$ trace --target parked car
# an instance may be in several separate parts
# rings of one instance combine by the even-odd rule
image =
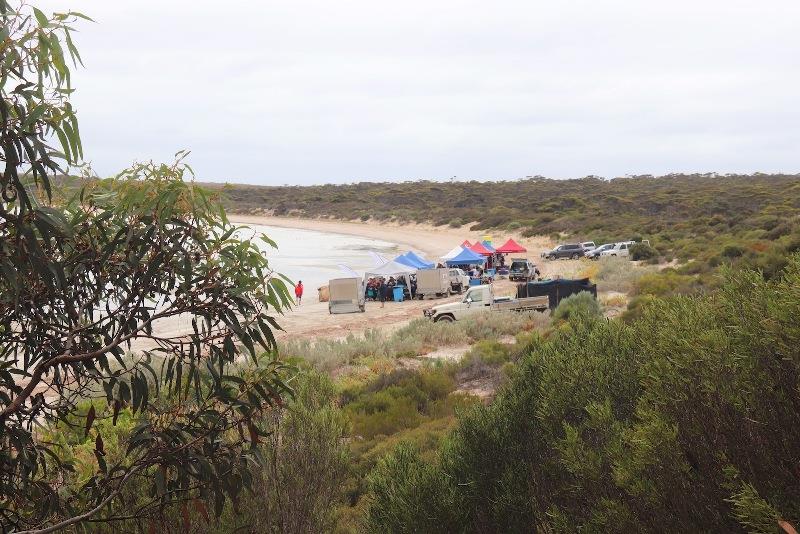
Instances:
[[[607,243],[586,252],[584,256],[590,259],[597,260],[602,252],[608,250],[613,249],[616,243]]]
[[[600,253],[600,257],[609,257],[613,256],[624,257],[628,257],[630,252],[629,251],[630,247],[636,244],[634,241],[627,241],[625,242],[615,243],[613,247],[609,249],[605,250]]]
[[[449,279],[452,293],[460,293],[466,289],[469,285],[470,278],[461,268],[449,268]]]
[[[508,278],[512,281],[518,280],[523,281],[534,277],[538,272],[536,265],[531,262],[526,258],[513,258],[509,270]]]
[[[592,241],[588,241],[590,242],[585,242],[581,243],[581,245],[587,253],[588,252],[594,250],[596,247],[595,243]]]
[[[550,260],[560,259],[561,258],[578,259],[584,256],[585,252],[583,247],[579,242],[574,244],[562,244],[549,251],[542,253],[542,256]]]
[[[483,311],[546,311],[549,306],[549,296],[537,296],[526,298],[498,297],[495,296],[491,285],[481,285],[469,289],[461,301],[453,303],[443,304],[427,309],[423,311],[424,316],[436,322],[452,322],[463,318],[469,315]]]

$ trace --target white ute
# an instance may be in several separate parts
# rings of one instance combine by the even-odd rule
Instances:
[[[494,297],[491,284],[471,287],[466,293],[461,301],[447,304],[443,304],[424,310],[424,315],[436,322],[441,321],[452,322],[463,318],[468,315],[486,310],[497,311],[522,311],[529,310],[544,311],[548,309],[550,299],[546,296],[541,296],[515,299],[510,297]]]

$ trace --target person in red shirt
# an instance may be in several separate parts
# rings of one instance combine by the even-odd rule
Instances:
[[[303,286],[302,281],[298,281],[297,285],[295,287],[295,293],[297,304],[298,306],[299,304],[300,306],[303,293]]]

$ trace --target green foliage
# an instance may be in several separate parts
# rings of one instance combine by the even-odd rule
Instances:
[[[655,249],[648,245],[643,243],[637,243],[630,248],[630,259],[635,261],[657,259],[658,257],[658,253]]]
[[[328,377],[312,372],[302,375],[295,383],[296,397],[282,408],[266,413],[259,421],[267,435],[260,447],[265,459],[263,464],[253,469],[254,481],[251,493],[245,493],[236,507],[228,506],[220,520],[220,527],[215,532],[241,532],[244,527],[251,532],[329,532],[333,530],[336,506],[340,499],[340,489],[349,471],[350,456],[346,440],[349,434],[349,422],[345,413],[337,407],[337,389]]]
[[[427,461],[402,448],[374,474],[370,532],[403,530],[409,520],[416,528],[463,532],[567,531],[572,532],[778,532],[778,518],[796,525],[800,520],[796,472],[800,455],[800,433],[795,422],[800,413],[800,254],[791,258],[780,280],[765,281],[759,272],[728,270],[720,290],[709,296],[655,298],[631,324],[575,316],[568,329],[559,329],[542,342],[534,343],[509,384],[490,406],[476,406],[463,416],[433,461]]]
[[[486,364],[495,366],[500,365],[509,360],[510,354],[510,350],[508,346],[493,340],[483,340],[474,344],[464,358],[465,361],[477,359]]]
[[[721,255],[728,258],[737,258],[743,256],[745,251],[744,248],[738,245],[733,244],[727,245],[722,249]]]
[[[138,164],[109,180],[76,181],[66,198],[53,196],[54,178],[83,157],[76,115],[69,101],[71,93],[69,63],[81,62],[70,35],[81,13],[47,15],[22,2],[17,9],[0,0],[3,58],[0,67],[1,157],[5,164],[0,183],[0,443],[0,528],[5,531],[58,530],[89,520],[103,522],[127,515],[131,486],[150,498],[135,513],[144,518],[175,499],[202,497],[219,515],[227,499],[236,498],[251,482],[250,466],[260,460],[252,445],[264,435],[255,421],[289,393],[283,365],[271,360],[243,372],[236,364],[259,347],[273,352],[275,317],[291,302],[285,282],[271,270],[263,252],[251,242],[242,242],[212,194],[185,179],[192,175],[180,152],[174,165]],[[164,322],[178,318],[191,322],[193,333],[182,338],[158,332]],[[84,433],[79,443],[65,425],[77,425]],[[38,439],[40,426],[52,441]],[[124,358],[126,349],[135,351],[136,357]]]
[[[371,439],[379,435],[390,435],[403,429],[416,427],[427,417],[435,414],[435,408],[454,388],[453,380],[441,369],[428,369],[417,372],[399,369],[389,374],[378,377],[350,399],[345,408],[352,418],[354,434],[366,439]]]
[[[778,527],[779,514],[773,506],[760,497],[756,489],[750,483],[744,483],[738,491],[732,495],[729,501],[733,506],[733,513],[740,524],[747,528],[748,532],[752,534],[774,534],[781,531]]]
[[[660,297],[682,294],[689,294],[694,292],[696,278],[690,275],[681,274],[672,269],[665,269],[658,273],[651,273],[641,276],[635,284],[634,295],[650,295]]]
[[[562,300],[553,312],[553,320],[560,320],[571,321],[577,318],[595,318],[602,315],[602,311],[599,303],[595,297],[590,293],[583,291],[582,292],[572,295]]]
[[[452,485],[442,478],[439,470],[423,461],[414,447],[407,444],[401,444],[394,452],[383,459],[371,475],[369,480],[372,499],[370,503],[367,528],[371,532],[385,532],[414,533],[418,532],[443,533],[458,531],[455,527],[459,522],[459,515]]]
[[[496,339],[504,335],[514,335],[521,331],[527,331],[547,325],[550,318],[538,312],[526,313],[511,312],[507,313],[486,312],[472,315],[460,321],[448,323],[444,322],[435,322],[422,318],[413,320],[407,325],[388,335],[380,330],[368,330],[361,336],[349,335],[343,340],[318,339],[313,341],[305,340],[292,340],[282,343],[280,350],[282,354],[302,359],[309,362],[318,368],[329,371],[365,358],[391,358],[423,355],[436,347],[451,345],[458,345],[488,339]]]

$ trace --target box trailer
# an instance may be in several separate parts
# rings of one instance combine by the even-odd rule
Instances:
[[[329,314],[365,312],[365,294],[366,288],[364,280],[360,278],[343,278],[339,279],[334,279],[329,281]]]
[[[449,296],[451,287],[449,268],[435,268],[433,269],[424,269],[417,271],[416,277],[417,279],[417,289],[416,294],[421,300],[427,297],[432,298],[443,296]]]

